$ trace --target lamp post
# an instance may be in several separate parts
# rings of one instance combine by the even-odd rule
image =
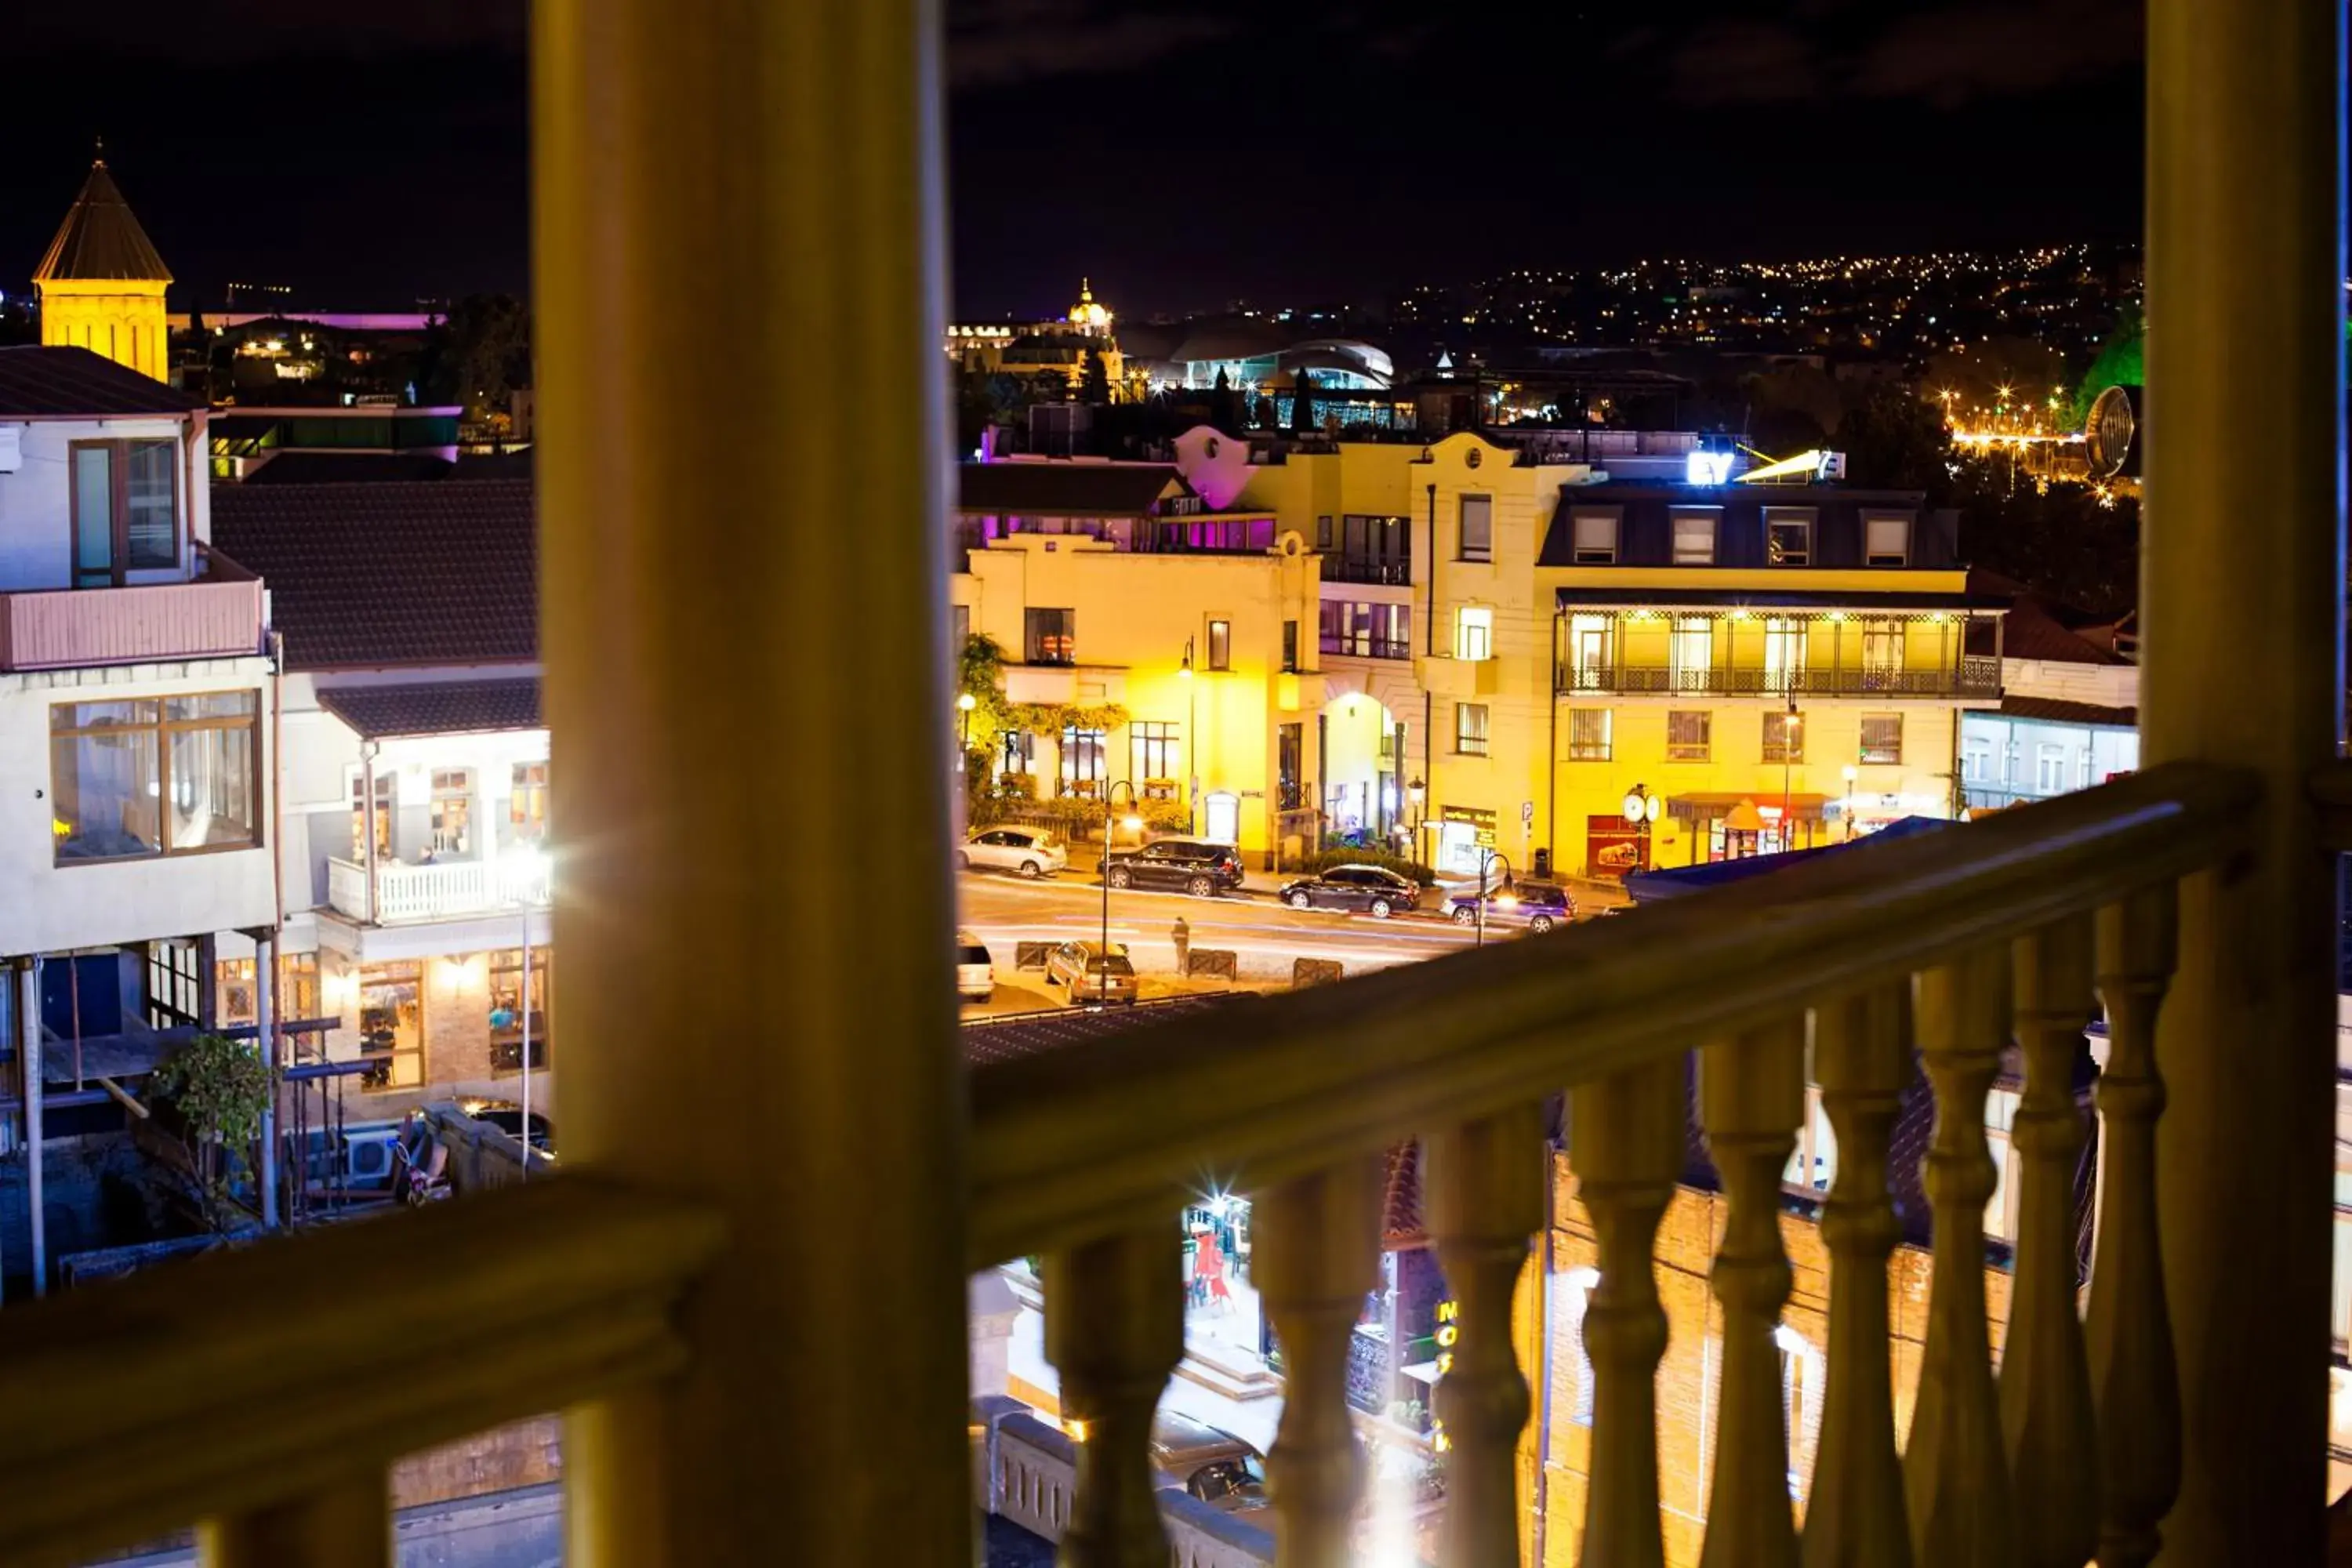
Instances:
[[[1855,787],[1859,774],[1858,767],[1851,763],[1843,766],[1842,774],[1845,788],[1845,804],[1843,841],[1851,842],[1854,833],[1853,810],[1853,799]]]
[[[1622,814],[1626,821],[1639,830],[1637,855],[1639,869],[1648,869],[1650,866],[1649,847],[1652,826],[1660,815],[1663,804],[1661,798],[1651,795],[1643,784],[1637,783],[1626,795],[1622,804]]]
[[[1423,833],[1425,826],[1423,809],[1426,795],[1426,785],[1423,778],[1417,775],[1408,783],[1406,795],[1413,817],[1412,851],[1417,857],[1424,853]]]
[[[1131,831],[1140,830],[1142,820],[1133,810],[1138,797],[1135,784],[1129,780],[1108,784],[1103,792],[1104,814],[1100,943],[1098,952],[1098,1005],[1108,1005],[1109,942],[1108,936],[1109,896],[1111,885],[1109,858],[1112,846],[1113,807],[1118,790],[1127,790],[1129,812],[1122,824]]]
[[[1504,868],[1503,879],[1496,892],[1496,898],[1508,905],[1516,905],[1517,900],[1510,862],[1506,855],[1488,847],[1480,847],[1479,892],[1475,945],[1482,948],[1486,932],[1488,878],[1491,868],[1499,861]]]
[[[1185,757],[1187,765],[1188,830],[1196,837],[1199,832],[1199,805],[1200,788],[1197,718],[1197,689],[1194,683],[1194,637],[1187,637],[1178,677],[1185,683],[1188,699],[1188,712]]]

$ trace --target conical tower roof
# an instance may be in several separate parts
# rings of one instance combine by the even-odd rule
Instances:
[[[95,161],[80,193],[35,273],[35,280],[129,280],[169,282],[173,278],[110,174],[103,157]]]

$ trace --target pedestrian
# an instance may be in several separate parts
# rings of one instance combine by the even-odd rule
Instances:
[[[1181,913],[1173,922],[1171,932],[1175,952],[1177,974],[1181,977],[1189,976],[1190,927]]]

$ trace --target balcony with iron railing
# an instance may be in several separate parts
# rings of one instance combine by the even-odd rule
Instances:
[[[1412,583],[1411,562],[1405,559],[1363,556],[1327,551],[1321,554],[1321,576],[1325,583],[1395,586],[1410,586]]]
[[[1996,702],[2001,694],[2001,660],[1992,656],[1963,655],[1953,665],[1929,668],[1856,666],[1771,668],[1764,666],[1560,664],[1555,671],[1556,693],[1670,696],[1949,698]]]
[[[1255,1199],[1254,1277],[1283,1348],[1287,1386],[1269,1483],[1285,1564],[1345,1563],[1357,1483],[1347,1343],[1374,1276],[1381,1149],[1423,1141],[1426,1216],[1459,1325],[1435,1405],[1446,1436],[1445,1568],[1519,1562],[1528,1376],[1513,1349],[1512,1300],[1545,1221],[1544,1101],[1566,1089],[1568,1155],[1600,1252],[1582,1336],[1595,1380],[1580,1562],[1660,1564],[1658,1226],[1686,1159],[1685,1064],[1728,1211],[1714,1247],[1708,1561],[1832,1567],[2147,1564],[2315,1564],[2323,1554],[2335,1055],[2331,850],[2351,843],[2352,795],[2336,756],[2341,602],[2341,6],[2149,0],[2149,407],[2147,493],[2145,773],[1941,833],[1873,844],[1551,938],[1453,954],[965,1075],[954,1047],[944,728],[949,687],[937,538],[942,215],[936,13],[903,0],[694,13],[641,0],[534,12],[535,301],[548,715],[562,751],[564,1173],[425,1210],[229,1251],[0,1316],[0,1562],[63,1565],[196,1521],[208,1568],[392,1562],[383,1468],[397,1456],[514,1418],[560,1409],[574,1568],[972,1561],[966,1285],[971,1270],[1039,1256],[1064,1414],[1082,1427],[1065,1563],[1151,1568],[1170,1563],[1148,1452],[1151,1412],[1183,1346],[1178,1206],[1205,1176]],[[1830,1257],[1827,1384],[1801,1538],[1790,1501],[1778,1315],[1791,1289],[1779,1183],[1803,1114],[1809,1051],[1841,1154],[1821,1227]],[[1916,1051],[1939,1112],[1925,1163],[1937,1255],[1914,1416],[1897,1431],[1889,1384],[1890,1127]],[[2013,1043],[2024,1061],[2012,1297],[1997,1367],[1984,1289],[1985,1094]],[[2077,1312],[2073,1066],[2095,1010],[2111,1041],[2098,1089],[2102,1202],[2085,1316]],[[780,343],[846,378],[823,397],[772,372]],[[888,900],[887,941],[841,903],[868,889]],[[871,526],[792,530],[853,500]]]
[[[257,655],[262,651],[264,630],[264,585],[257,576],[217,551],[199,547],[199,572],[190,581],[133,585],[0,593],[0,671],[27,671]]]

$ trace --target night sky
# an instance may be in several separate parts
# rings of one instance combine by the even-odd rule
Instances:
[[[1060,311],[1083,272],[1122,313],[1221,307],[1231,300],[1368,304],[1413,282],[1465,283],[1496,271],[1682,255],[1721,260],[2130,237],[2139,218],[2139,0],[1595,0],[1564,6],[1285,5],[1262,0],[949,0],[956,311],[968,316]],[[229,279],[289,283],[301,304],[381,308],[527,281],[526,100],[520,0],[413,0],[387,8],[257,0],[215,9],[164,0],[107,0],[106,5],[45,5],[11,24],[9,91],[0,95],[0,289],[20,290],[79,184],[93,133],[180,283],[173,305],[217,304]]]

